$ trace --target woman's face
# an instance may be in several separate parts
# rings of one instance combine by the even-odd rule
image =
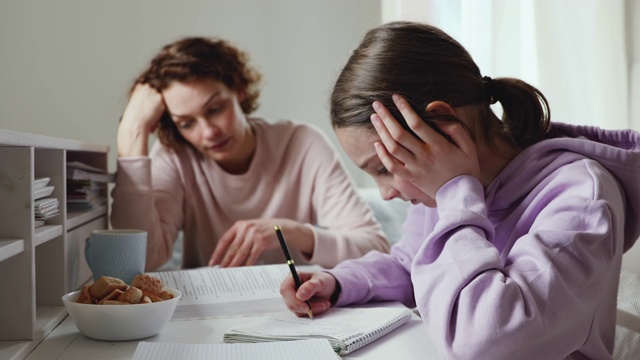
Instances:
[[[191,144],[205,155],[211,158],[224,167],[233,169],[238,166],[247,165],[255,148],[255,141],[250,127],[240,105],[243,95],[232,91],[222,83],[214,79],[206,78],[185,82],[172,82],[162,93],[167,109],[181,135]]]
[[[416,187],[410,182],[395,175],[388,172],[378,157],[373,144],[380,141],[380,138],[375,131],[357,127],[346,127],[335,129],[336,135],[341,145],[352,162],[368,174],[373,177],[380,191],[381,197],[385,200],[389,200],[397,198],[416,204],[421,203],[430,207],[435,207],[436,203],[434,199],[430,197]]]

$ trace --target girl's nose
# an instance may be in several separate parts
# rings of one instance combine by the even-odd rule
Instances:
[[[383,200],[388,201],[398,197],[399,193],[396,189],[390,186],[381,186],[380,189],[380,194]]]

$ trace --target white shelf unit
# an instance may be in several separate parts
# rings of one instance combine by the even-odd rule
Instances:
[[[108,146],[88,143],[0,129],[0,325],[0,359],[22,359],[56,327],[67,315],[60,298],[64,294],[78,288],[90,278],[91,274],[84,259],[84,244],[91,230],[108,228],[108,209],[106,205],[89,211],[68,213],[66,199],[66,162],[79,161],[107,171]],[[58,198],[61,215],[49,219],[44,226],[34,227],[34,178],[49,177],[54,190],[50,197]],[[106,187],[103,196],[108,197]]]

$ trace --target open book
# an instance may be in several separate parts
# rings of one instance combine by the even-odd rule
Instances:
[[[191,319],[254,315],[287,310],[279,291],[280,285],[283,280],[290,272],[286,264],[275,264],[228,268],[208,267],[194,269],[149,273],[163,280],[165,286],[178,289],[183,294],[177,306],[172,319]]]
[[[279,313],[256,322],[236,327],[223,335],[224,343],[281,341],[320,338],[329,340],[335,352],[341,355],[345,355],[358,349],[372,342],[389,333],[410,320],[412,313],[407,307],[375,307],[373,308],[333,308],[325,313],[311,319],[307,318],[300,318],[289,312]]]

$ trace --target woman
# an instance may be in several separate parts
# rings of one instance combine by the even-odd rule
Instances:
[[[285,280],[280,288],[288,308],[303,317],[310,299],[313,313],[318,315],[332,306],[394,300],[417,307],[443,358],[510,359],[612,358],[614,340],[617,290],[622,255],[640,235],[638,207],[640,196],[638,189],[640,134],[632,131],[612,131],[550,122],[547,101],[541,92],[522,81],[509,78],[485,78],[464,48],[441,30],[424,24],[397,22],[383,25],[370,31],[348,61],[335,84],[331,100],[331,117],[338,139],[351,160],[374,178],[384,198],[398,197],[413,203],[404,226],[403,239],[388,254],[371,253],[360,259],[344,262],[331,271],[300,275],[303,285],[296,291],[291,278]],[[489,104],[499,101],[505,111],[501,121],[493,114]]]
[[[316,128],[287,121],[269,123],[261,119],[247,117],[257,108],[259,74],[247,64],[247,55],[223,40],[194,37],[183,39],[165,46],[136,80],[118,129],[118,165],[111,220],[114,228],[138,228],[148,231],[147,270],[154,270],[171,258],[174,241],[179,231],[184,230],[183,268],[211,265],[232,266],[285,262],[273,226],[281,226],[298,262],[319,264],[330,268],[342,260],[361,256],[371,250],[388,251],[388,243],[370,209],[359,197],[328,140]],[[148,139],[156,128],[159,140],[148,154]]]

